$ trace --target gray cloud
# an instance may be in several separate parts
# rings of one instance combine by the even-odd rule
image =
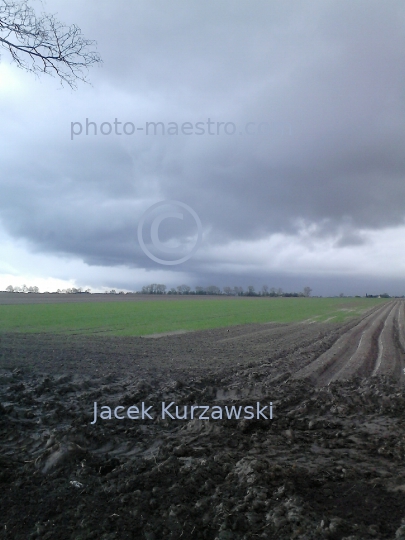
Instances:
[[[25,76],[34,91],[6,95],[0,136],[8,142],[0,157],[0,219],[8,234],[29,240],[36,251],[77,256],[90,265],[157,268],[141,251],[135,240],[137,223],[147,206],[160,200],[175,199],[190,205],[200,216],[206,234],[198,257],[180,267],[196,281],[205,279],[201,268],[217,264],[206,255],[208,247],[223,246],[235,241],[252,242],[275,234],[298,235],[303,226],[311,227],[313,238],[331,238],[336,249],[365,244],[364,230],[380,230],[405,224],[405,32],[405,9],[401,1],[310,1],[295,3],[210,1],[202,3],[127,1],[52,2],[46,4],[47,11],[57,11],[61,19],[77,23],[89,37],[97,40],[105,66],[90,73],[94,88],[81,88],[75,93],[59,90],[53,81],[38,82]],[[96,122],[128,121],[140,126],[147,122],[233,122],[239,129],[235,135],[124,136],[82,135],[70,140],[70,122],[85,122],[86,118]],[[266,122],[272,127],[268,135],[238,135],[247,122]],[[171,237],[169,227],[162,234]]]

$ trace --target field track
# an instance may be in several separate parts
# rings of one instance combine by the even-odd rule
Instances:
[[[400,381],[404,381],[405,355],[405,306],[403,301],[393,301],[376,308],[365,316],[354,326],[346,327],[342,334],[332,346],[312,362],[294,374],[295,379],[308,378],[318,386],[324,386],[338,380],[347,380],[355,376],[367,377],[379,375],[389,375],[396,378]]]

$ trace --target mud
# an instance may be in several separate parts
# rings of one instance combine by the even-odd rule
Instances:
[[[160,337],[156,339],[2,334],[0,344],[0,505],[1,537],[7,539],[221,539],[392,539],[405,538],[405,398],[403,390],[404,351],[404,304],[392,302],[369,312],[345,325],[312,323],[288,325],[254,325]],[[191,420],[161,419],[161,402],[182,406],[203,405],[214,407],[257,405],[273,403],[273,419]],[[111,408],[145,404],[155,412],[153,420],[93,420],[94,402]]]

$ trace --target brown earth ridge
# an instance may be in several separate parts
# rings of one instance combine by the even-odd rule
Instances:
[[[344,324],[323,323],[259,324],[166,336],[154,339],[35,334],[0,334],[0,537],[9,540],[35,539],[104,540],[121,539],[167,540],[334,539],[338,540],[405,539],[405,399],[403,390],[405,363],[405,302],[389,301]],[[159,414],[152,420],[101,420],[92,426],[94,402],[113,407],[146,404],[159,411],[162,401],[178,405],[241,406],[273,402],[273,420],[162,420]]]

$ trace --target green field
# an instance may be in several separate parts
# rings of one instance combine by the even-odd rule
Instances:
[[[32,333],[45,332],[71,334],[97,334],[124,336],[138,336],[182,330],[202,330],[251,323],[277,322],[281,323],[296,322],[307,320],[337,322],[341,322],[385,301],[381,299],[313,298],[228,298],[202,301],[198,300],[154,302],[143,301],[137,302],[109,302],[62,304],[0,305],[0,332],[13,332]]]

